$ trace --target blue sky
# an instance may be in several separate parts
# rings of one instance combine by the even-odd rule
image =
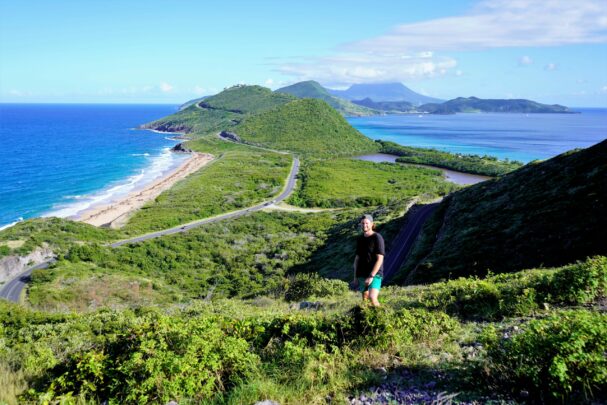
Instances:
[[[236,83],[258,84],[276,88],[302,80],[315,79],[327,87],[344,88],[351,84],[398,81],[423,94],[446,99],[462,96],[490,98],[524,98],[573,106],[607,107],[607,0],[553,1],[549,0],[423,1],[272,1],[243,1],[215,2],[180,0],[119,1],[115,0],[60,1],[0,0],[0,102],[180,103],[202,95],[212,94]]]

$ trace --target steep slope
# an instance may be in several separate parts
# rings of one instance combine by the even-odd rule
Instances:
[[[377,114],[377,111],[363,106],[357,105],[349,101],[332,95],[316,81],[304,81],[288,86],[276,90],[277,93],[283,93],[290,94],[299,98],[313,98],[322,100],[326,102],[332,107],[345,116],[365,116]]]
[[[293,96],[286,94],[272,92],[270,89],[259,86],[252,86],[238,85],[226,89],[218,94],[205,99],[171,115],[144,125],[143,129],[152,129],[170,132],[179,132],[203,134],[227,129],[239,123],[245,116],[258,113],[295,100]]]
[[[568,152],[544,162],[529,164],[507,175],[458,191],[446,199],[425,227],[425,235],[417,245],[401,276],[407,283],[430,282],[445,278],[475,275],[482,276],[489,272],[511,272],[525,268],[563,265],[592,255],[607,254],[607,148],[607,140],[587,149]]]
[[[251,116],[235,127],[234,131],[243,141],[276,149],[292,151],[306,155],[325,156],[351,155],[378,150],[379,146],[374,142],[350,126],[342,116],[322,100],[312,99],[300,99],[278,107],[273,110]]]
[[[365,98],[369,98],[375,101],[406,101],[415,105],[419,105],[429,103],[440,103],[444,101],[417,93],[400,83],[379,83],[375,84],[355,84],[346,90],[329,90],[330,94],[350,100],[360,100]]]
[[[460,97],[445,102],[441,104],[432,103],[423,105],[418,108],[421,111],[437,114],[451,114],[461,112],[494,112],[517,113],[573,113],[567,107],[559,105],[548,105],[525,99],[481,99],[474,97],[465,98]]]

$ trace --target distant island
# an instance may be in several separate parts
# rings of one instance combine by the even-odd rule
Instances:
[[[576,113],[567,107],[556,104],[552,105],[542,104],[534,101],[523,99],[482,99],[475,97],[463,98],[465,97],[459,97],[440,104],[432,103],[423,105],[417,108],[420,111],[435,114],[451,114],[460,113],[483,112],[512,113]]]
[[[343,116],[349,117],[394,114],[438,114],[475,113],[556,113],[563,114],[578,113],[565,106],[556,104],[550,105],[526,99],[483,99],[475,97],[459,97],[446,101],[422,95],[417,93],[400,83],[356,84],[345,90],[334,90],[326,88],[316,81],[308,80],[277,89],[273,92],[301,99],[310,98],[323,100]],[[180,106],[179,110],[183,111],[192,106],[206,108],[204,102],[211,96],[207,96],[188,101]]]

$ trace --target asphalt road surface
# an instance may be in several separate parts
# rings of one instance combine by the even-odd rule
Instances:
[[[437,207],[439,203],[435,203],[422,206],[418,209],[411,213],[409,218],[406,224],[398,233],[391,246],[391,250],[387,253],[384,265],[384,279],[387,283],[393,277],[404,262],[416,239],[424,223]]]
[[[22,290],[30,279],[31,274],[33,270],[38,269],[47,268],[54,260],[54,259],[39,264],[28,269],[13,279],[7,282],[0,290],[0,298],[15,302],[19,302],[20,295]]]
[[[246,215],[253,212],[259,211],[272,204],[280,202],[290,195],[293,190],[297,173],[299,169],[299,159],[294,157],[292,168],[288,178],[286,187],[281,194],[273,199],[248,208],[196,221],[183,225],[152,233],[147,234],[133,238],[112,243],[110,246],[117,247],[127,244],[135,243],[163,236],[187,231],[194,228],[207,224],[229,219],[236,218]]]

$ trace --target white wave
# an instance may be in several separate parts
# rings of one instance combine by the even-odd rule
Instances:
[[[171,152],[169,148],[164,148],[160,154],[151,157],[149,166],[123,180],[111,183],[100,191],[81,196],[73,196],[72,201],[66,204],[56,204],[51,211],[42,215],[44,217],[51,217],[72,218],[94,206],[109,204],[118,200],[130,193],[143,188],[157,179],[172,171],[180,165],[187,156]]]
[[[0,231],[7,229],[17,224],[18,223],[23,221],[23,219],[24,218],[20,217],[15,221],[6,225],[0,226]]]
[[[138,154],[131,154],[131,156],[135,156],[133,157],[140,156],[149,157],[151,155],[148,153],[140,153]]]

